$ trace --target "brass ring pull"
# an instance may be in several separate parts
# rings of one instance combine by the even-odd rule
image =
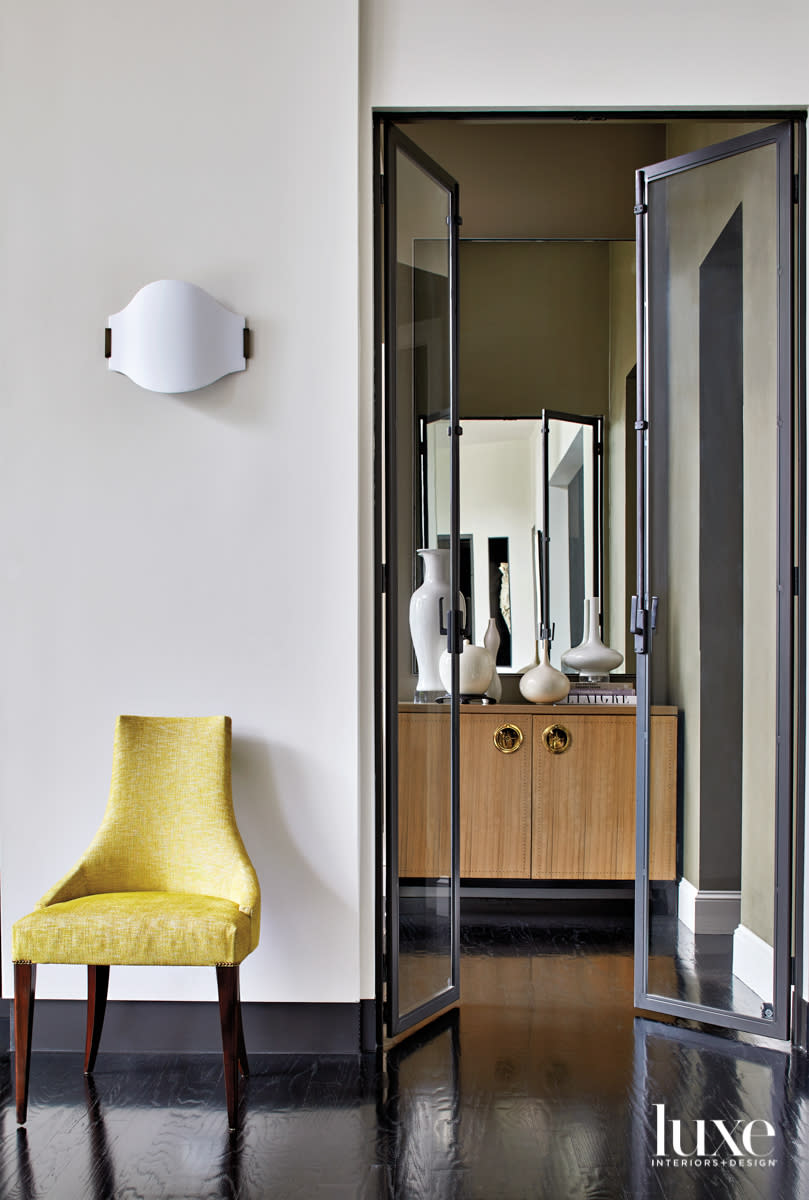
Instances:
[[[548,751],[553,754],[559,754],[563,753],[570,747],[572,740],[572,736],[569,730],[561,724],[554,724],[546,727],[542,734],[542,741]]]
[[[505,754],[510,754],[515,752],[519,749],[523,742],[523,732],[515,725],[510,723],[506,723],[497,728],[494,733],[493,740],[496,747],[499,751]]]

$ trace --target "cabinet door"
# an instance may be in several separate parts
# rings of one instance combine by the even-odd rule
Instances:
[[[435,879],[445,876],[450,855],[450,818],[446,802],[450,781],[450,761],[446,751],[449,734],[450,712],[439,713],[401,713],[398,720],[399,740],[398,788],[399,872],[401,878],[420,879]]]
[[[462,714],[460,725],[461,765],[461,876],[469,878],[530,878],[531,852],[532,720],[530,716],[517,719],[494,715]],[[505,730],[495,741],[498,730]]]
[[[537,716],[533,717],[533,834],[532,877],[548,879],[629,880],[634,878],[635,840],[635,717],[601,713],[590,715],[562,715],[560,719]],[[652,869],[658,879],[674,879],[676,863],[676,715],[661,715],[652,718],[652,739],[662,752],[655,756],[656,772],[652,787]],[[566,749],[554,754],[545,742],[557,743],[564,739],[545,738],[545,731],[559,725],[569,734]]]

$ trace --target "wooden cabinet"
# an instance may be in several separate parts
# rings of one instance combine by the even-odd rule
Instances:
[[[553,719],[570,730],[570,745],[562,754],[548,752],[541,738],[549,718],[533,718],[534,763],[533,778],[532,878],[609,880],[634,879],[635,867],[635,719],[609,711]],[[676,715],[651,714],[651,760],[653,767],[651,817],[651,878],[674,879],[676,862]]]
[[[635,709],[608,707],[499,705],[461,712],[461,877],[470,879],[627,880],[634,878],[635,832]],[[449,874],[449,713],[431,706],[403,705],[399,720],[399,823],[401,875],[414,877]],[[652,709],[651,877],[657,880],[676,878],[676,708]],[[513,725],[523,736],[518,748],[497,749],[495,733],[502,725]],[[567,733],[567,747],[559,754],[548,748],[545,730],[561,724]]]

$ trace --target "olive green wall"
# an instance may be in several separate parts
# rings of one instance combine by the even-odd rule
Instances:
[[[590,415],[606,413],[608,405],[609,320],[609,248],[607,243],[567,242],[512,243],[508,242],[463,242],[460,251],[459,388],[461,417],[536,415],[545,407]]]
[[[403,130],[460,183],[460,210],[463,218],[462,237],[470,238],[634,239],[634,170],[665,158],[665,125],[656,123],[514,122],[437,121],[405,124]]]

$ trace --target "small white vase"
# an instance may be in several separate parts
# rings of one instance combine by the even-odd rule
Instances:
[[[568,651],[563,658],[564,665],[591,679],[606,676],[622,664],[623,654],[604,645],[600,636],[599,623],[600,597],[594,597],[589,600],[589,630],[586,640],[575,648]]]
[[[500,644],[500,637],[497,627],[496,619],[492,617],[489,620],[483,640],[483,644],[492,659],[493,667],[492,677],[486,693],[493,701],[499,701],[502,696],[502,681],[496,667],[497,654]]]
[[[418,680],[414,700],[418,702],[434,701],[445,694],[439,671],[439,661],[447,643],[447,634],[441,632],[441,620],[442,612],[445,626],[450,606],[450,562],[448,549],[423,548],[417,551],[424,563],[424,579],[420,587],[412,594],[409,609],[410,631],[418,665]],[[459,606],[463,612],[465,607],[459,595]]]
[[[521,677],[519,685],[520,691],[524,698],[530,702],[540,704],[553,703],[566,697],[570,690],[570,679],[551,665],[549,655],[549,642],[544,640],[542,655],[539,665],[528,670]]]
[[[489,686],[494,668],[492,657],[485,648],[473,645],[468,639],[464,639],[461,653],[459,657],[459,691],[461,695],[483,695]],[[452,656],[445,650],[440,657],[439,668],[440,676],[447,693],[451,692],[451,666]]]

